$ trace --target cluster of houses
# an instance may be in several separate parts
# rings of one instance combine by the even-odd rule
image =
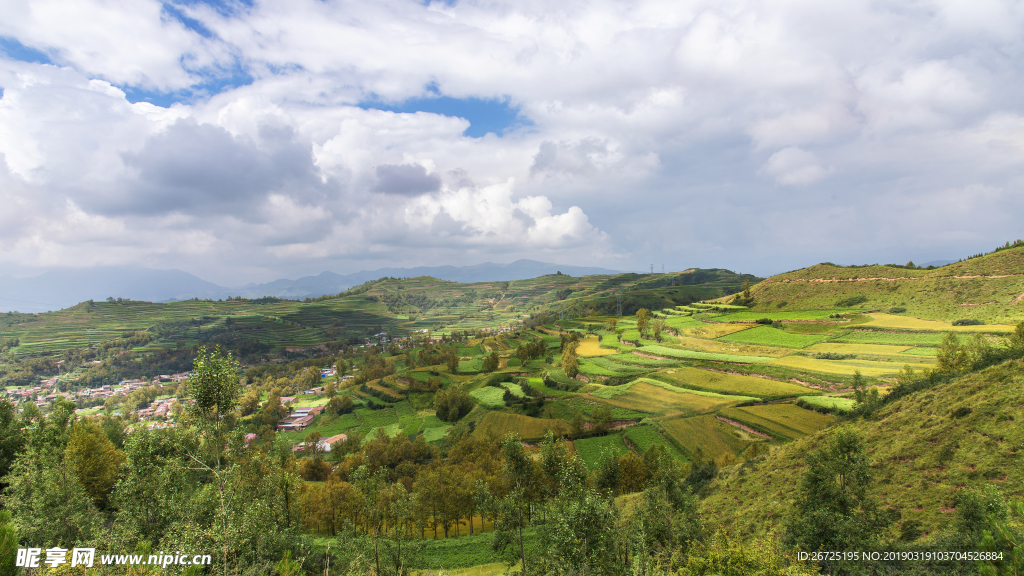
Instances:
[[[296,408],[289,417],[278,422],[278,431],[299,431],[303,430],[311,423],[313,419],[323,411],[324,406],[315,406],[311,407]],[[294,398],[281,398],[282,405],[288,400],[294,400]]]
[[[315,442],[316,448],[321,452],[326,453],[331,451],[331,445],[338,442],[347,441],[347,435],[343,434],[339,434],[329,437],[322,437]],[[305,451],[312,446],[313,442],[300,442],[292,447],[293,452]]]

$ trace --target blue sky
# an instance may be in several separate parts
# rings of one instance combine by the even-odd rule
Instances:
[[[372,3],[334,0],[104,3],[97,0],[18,1],[7,7],[0,29],[0,203],[0,273],[24,276],[55,268],[117,265],[182,269],[221,284],[234,285],[329,271],[344,273],[378,267],[509,262],[519,258],[621,269],[720,267],[766,275],[824,261],[859,263],[957,259],[1019,237],[1024,200],[1017,192],[1024,176],[1024,111],[1019,101],[1024,14],[1008,3],[931,0],[899,8],[866,0],[835,4],[789,2],[691,1],[458,3],[387,0]]]

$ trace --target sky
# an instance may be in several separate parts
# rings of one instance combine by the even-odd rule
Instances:
[[[119,266],[180,269],[228,287],[328,271],[348,273],[388,266],[459,265],[529,259],[630,271],[718,267],[765,276],[825,261],[846,264],[955,260],[1024,236],[1024,72],[1024,4],[998,1],[775,0],[651,1],[288,1],[3,0],[0,38],[0,275],[31,276],[53,268]]]

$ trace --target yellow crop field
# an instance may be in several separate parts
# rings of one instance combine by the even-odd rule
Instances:
[[[855,344],[833,343],[819,343],[804,349],[809,352],[822,353],[857,354],[882,355],[892,355],[901,353],[911,348],[911,346],[885,345],[875,344]]]
[[[595,400],[612,406],[647,412],[660,415],[674,415],[689,416],[713,412],[722,408],[734,405],[749,399],[741,397],[708,396],[671,390],[642,381],[635,381],[630,387],[626,393],[606,399],[588,395]]]
[[[601,348],[599,338],[595,336],[586,338],[580,341],[580,345],[577,349],[577,354],[580,356],[597,356],[617,354],[619,351],[615,349],[607,348]]]
[[[687,335],[698,338],[715,339],[730,334],[751,328],[756,325],[748,324],[726,324],[708,324],[684,329],[683,332]]]
[[[879,313],[873,313],[869,315],[873,320],[861,325],[867,327],[892,328],[914,330],[949,331],[966,332],[1013,332],[1016,326],[994,324],[970,326],[956,326],[943,322]]]
[[[767,430],[772,436],[794,439],[813,433],[829,425],[835,420],[834,416],[804,409],[794,404],[773,404],[766,405],[730,408],[720,411],[723,416],[737,421]]]
[[[905,364],[909,364],[917,370],[931,366],[935,363],[928,357],[914,357],[901,355],[898,362],[887,362],[863,360],[824,360],[794,355],[770,360],[767,364],[831,374],[852,375],[858,370],[865,376],[877,377],[894,375],[902,369]]]
[[[510,432],[516,433],[525,440],[532,440],[541,439],[549,429],[556,435],[566,435],[569,431],[569,427],[566,421],[551,419],[534,418],[517,414],[501,412],[489,412],[481,421],[475,430],[473,435],[482,436],[492,434],[499,438]]]
[[[814,393],[811,389],[792,383],[735,374],[727,374],[694,368],[683,367],[664,370],[657,374],[681,383],[704,389],[736,394],[743,394],[757,396],[773,396],[804,395]]]
[[[699,447],[706,456],[719,461],[725,457],[735,457],[748,447],[750,442],[742,438],[742,433],[735,428],[719,420],[713,414],[693,417],[668,419],[660,421],[667,434],[682,446],[692,455]]]

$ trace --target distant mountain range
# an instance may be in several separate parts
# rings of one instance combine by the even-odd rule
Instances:
[[[0,311],[40,312],[65,308],[86,300],[103,300],[110,297],[159,302],[199,298],[222,299],[231,296],[254,298],[269,296],[293,299],[303,299],[338,293],[358,284],[383,277],[409,277],[428,276],[462,283],[527,279],[558,272],[573,276],[620,273],[611,269],[552,264],[523,259],[508,264],[488,263],[460,267],[450,266],[404,268],[385,268],[342,275],[327,271],[315,276],[306,276],[294,280],[284,279],[232,288],[220,286],[183,271],[124,267],[54,270],[32,278],[18,279],[0,276]]]

